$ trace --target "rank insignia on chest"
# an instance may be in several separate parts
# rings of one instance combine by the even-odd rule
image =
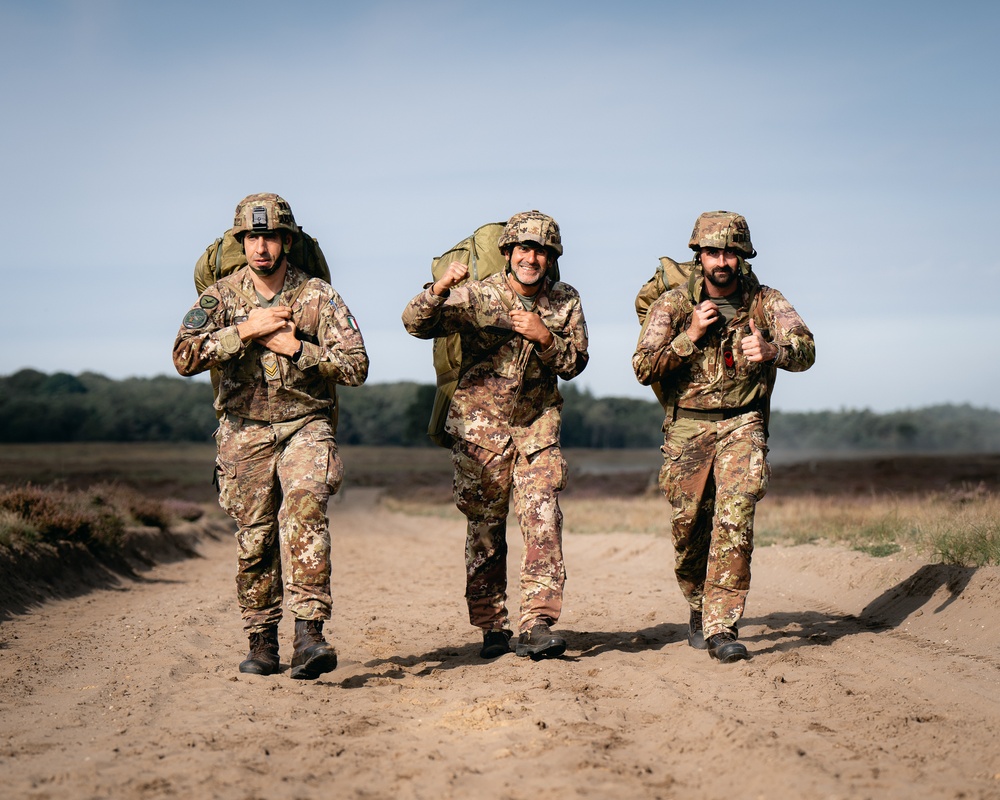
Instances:
[[[266,352],[261,359],[262,367],[267,381],[275,381],[279,376],[279,369],[276,356],[273,352]]]
[[[735,359],[733,350],[727,346],[723,351],[723,358],[725,366],[726,376],[731,378],[735,376]]]
[[[201,308],[190,309],[184,317],[182,323],[185,328],[190,329],[195,329],[203,327],[207,323],[208,317],[207,313]]]

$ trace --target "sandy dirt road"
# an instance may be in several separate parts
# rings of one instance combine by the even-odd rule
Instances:
[[[341,657],[338,670],[312,683],[288,678],[291,620],[282,622],[282,674],[268,677],[239,675],[235,667],[247,652],[234,599],[234,548],[228,532],[199,538],[199,557],[163,564],[114,588],[47,603],[0,623],[0,795],[9,798],[119,798],[531,798],[1000,798],[1000,656],[996,631],[1000,569],[960,570],[865,556],[833,547],[761,548],[756,552],[753,590],[741,634],[753,659],[723,667],[685,644],[686,610],[670,571],[672,553],[667,539],[629,534],[567,536],[567,606],[559,626],[570,643],[565,658],[537,663],[510,655],[487,663],[478,658],[479,638],[465,619],[462,572],[463,529],[459,520],[391,514],[376,504],[377,490],[354,489],[333,507],[336,610],[329,631]]]

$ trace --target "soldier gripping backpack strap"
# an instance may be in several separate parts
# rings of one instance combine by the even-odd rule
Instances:
[[[270,217],[276,228],[292,233],[292,241],[287,253],[288,260],[309,275],[331,284],[331,275],[328,263],[316,239],[308,235],[298,226],[286,201],[276,194],[263,193],[244,198],[236,207],[234,225],[212,243],[198,259],[194,268],[194,284],[199,295],[221,279],[246,266],[248,262],[242,241],[242,235],[255,227],[257,220],[253,213],[263,211],[265,220]],[[335,382],[328,386],[334,403],[329,414],[336,432],[339,413]],[[214,368],[209,372],[214,391],[218,395],[220,374]],[[243,296],[251,306],[254,302]],[[293,305],[294,299],[287,304]]]
[[[435,282],[442,277],[450,263],[457,261],[470,267],[468,280],[481,280],[506,268],[507,262],[500,250],[498,244],[507,222],[494,222],[482,225],[470,235],[441,255],[433,259],[431,266],[432,278]],[[454,442],[444,429],[452,399],[461,375],[462,365],[461,335],[455,333],[434,339],[433,350],[433,359],[436,375],[436,392],[427,431],[429,438],[437,445],[450,448]],[[558,267],[554,266],[549,273],[553,281],[559,280]]]
[[[694,279],[697,275],[698,260],[678,262],[664,255],[659,260],[656,272],[640,289],[635,299],[635,310],[642,329],[645,330],[648,310],[655,300],[666,292],[682,286],[686,287],[688,299],[694,304]],[[657,381],[650,386],[668,417],[673,418],[676,412],[676,391],[670,381]],[[770,397],[774,386],[777,369],[773,366],[767,366],[766,371],[768,392],[761,409],[766,431],[769,423]],[[764,318],[760,292],[756,291],[753,297],[750,314],[759,330],[765,330],[769,327]],[[744,261],[746,274],[752,275],[752,266]]]

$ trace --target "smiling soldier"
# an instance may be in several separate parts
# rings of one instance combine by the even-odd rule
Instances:
[[[463,364],[444,430],[455,439],[452,451],[455,503],[467,518],[466,595],[471,624],[483,630],[482,658],[494,658],[509,652],[512,633],[507,611],[507,556],[506,523],[512,494],[524,540],[520,577],[520,619],[515,654],[536,659],[560,656],[566,650],[566,640],[550,630],[561,614],[565,573],[562,550],[562,516],[557,497],[566,484],[566,466],[560,447],[562,399],[556,383],[579,375],[588,363],[586,326],[578,292],[572,287],[548,276],[563,252],[559,227],[552,218],[535,210],[511,216],[497,244],[507,261],[506,269],[481,280],[457,285],[468,276],[468,266],[453,261],[442,277],[411,300],[402,316],[409,334],[426,339],[459,333]]]

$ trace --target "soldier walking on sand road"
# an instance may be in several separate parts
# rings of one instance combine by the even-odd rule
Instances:
[[[649,308],[632,362],[637,379],[644,385],[659,383],[666,413],[660,488],[671,503],[676,577],[690,608],[689,643],[724,663],[748,658],[747,649],[736,639],[749,588],[755,506],[767,490],[769,475],[766,421],[775,368],[803,372],[815,362],[815,344],[810,330],[779,291],[759,284],[747,260],[756,256],[744,217],[721,210],[700,215],[688,244],[696,254],[689,281],[659,295]]]
[[[565,573],[562,550],[562,516],[557,497],[566,484],[566,466],[560,447],[562,399],[557,387],[558,378],[568,380],[580,374],[588,362],[586,325],[577,290],[547,275],[563,252],[559,228],[553,218],[533,210],[511,216],[497,243],[507,262],[507,268],[482,280],[455,286],[468,276],[468,267],[456,260],[439,279],[411,300],[402,314],[407,332],[423,340],[460,333],[463,364],[444,430],[455,439],[452,452],[456,504],[468,520],[466,551],[467,585],[466,594],[471,624],[483,630],[482,658],[494,658],[509,652],[512,634],[507,611],[507,553],[506,526],[511,494],[524,538],[520,577],[520,616],[516,655],[538,659],[562,655],[566,641],[551,631],[561,613]]]
[[[180,375],[189,376],[214,368],[219,376],[215,404],[219,416],[217,469],[221,505],[237,523],[237,597],[250,643],[250,654],[239,666],[240,672],[269,675],[280,669],[278,631],[284,597],[295,620],[291,678],[312,679],[337,667],[336,650],[323,637],[323,623],[331,617],[331,547],[327,507],[330,496],[339,489],[343,475],[332,418],[336,407],[336,384],[360,386],[368,376],[368,356],[356,322],[338,293],[326,281],[310,277],[286,258],[295,238],[301,235],[286,201],[274,194],[250,195],[238,204],[232,233],[242,244],[249,264],[208,287],[185,316],[174,343],[173,360]]]

